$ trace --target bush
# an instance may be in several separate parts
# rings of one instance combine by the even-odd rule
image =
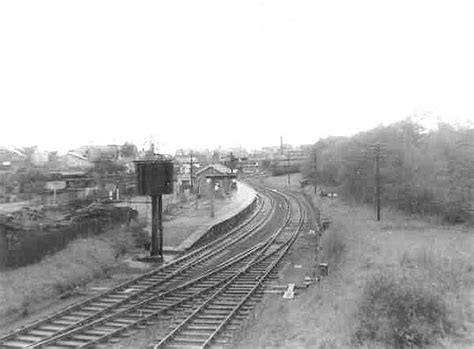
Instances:
[[[449,202],[445,204],[443,215],[443,219],[446,223],[453,224],[463,223],[469,220],[469,214],[467,211],[469,208],[459,202]]]
[[[358,325],[355,335],[357,341],[362,342],[367,340],[374,341],[399,348],[404,348],[429,344],[433,343],[438,338],[451,331],[452,327],[448,318],[447,307],[440,294],[431,287],[420,281],[406,278],[398,278],[394,276],[379,273],[367,281],[364,290],[362,300],[357,313]]]
[[[339,264],[345,251],[346,246],[344,234],[340,230],[336,228],[337,229],[331,229],[327,231],[323,234],[321,242],[322,246],[322,256],[323,260],[332,262],[335,264]]]
[[[134,246],[137,247],[143,248],[144,244],[149,243],[150,241],[150,237],[146,230],[145,231],[146,223],[143,223],[131,222],[129,227],[134,241]]]

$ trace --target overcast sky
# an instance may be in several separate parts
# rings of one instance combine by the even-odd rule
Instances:
[[[429,111],[450,121],[474,120],[474,3],[455,1],[274,1],[62,1],[0,1],[0,145],[38,145],[44,148],[65,150],[84,144],[122,143],[128,139],[140,145],[151,137],[165,153],[180,147],[218,147],[241,146],[251,148],[279,144],[280,134],[286,143],[306,144],[328,135],[347,135],[405,118],[415,112]]]

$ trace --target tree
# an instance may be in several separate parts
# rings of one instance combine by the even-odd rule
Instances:
[[[137,147],[132,143],[126,142],[121,146],[120,151],[120,155],[125,158],[131,158],[135,157],[138,151],[137,152]]]
[[[382,184],[382,201],[407,212],[425,214],[436,214],[442,216],[446,221],[455,222],[466,220],[468,209],[472,205],[474,184],[474,130],[457,128],[447,124],[440,124],[437,130],[428,132],[411,118],[387,126],[383,126],[345,138],[329,138],[318,141],[315,146],[318,150],[318,182],[327,186],[337,186],[340,194],[347,198],[362,202],[373,202],[375,177],[373,144],[382,143],[380,159],[380,176]],[[310,162],[306,166],[306,172],[312,174]]]
[[[124,165],[114,161],[110,159],[105,156],[101,156],[98,160],[94,162],[94,167],[89,170],[89,174],[93,177],[98,186],[102,188],[104,187],[106,183],[117,183],[121,180],[126,176],[126,168]]]
[[[18,179],[19,187],[19,193],[37,194],[42,194],[45,190],[45,184],[49,179],[47,175],[41,170],[33,168],[23,169],[18,171],[16,175]]]

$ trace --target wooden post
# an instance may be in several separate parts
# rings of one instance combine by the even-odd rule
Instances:
[[[381,206],[380,208],[381,202],[381,197],[380,199],[381,194],[380,189],[381,189],[380,180],[380,168],[379,164],[380,150],[380,144],[378,143],[376,144],[375,153],[375,158],[376,174],[375,178],[376,182],[376,217],[377,221],[380,221],[381,217],[380,216]]]
[[[157,229],[158,225],[157,204],[157,197],[158,196],[155,195],[151,196],[152,202],[152,225],[151,238],[150,255],[153,256],[157,255],[158,251]]]
[[[159,256],[163,256],[163,222],[162,217],[163,207],[162,200],[162,196],[160,193],[158,196],[158,228],[159,232],[158,241],[158,254]]]
[[[191,194],[194,193],[193,182],[193,153],[191,150],[190,155],[190,192]]]
[[[314,150],[314,164],[313,171],[314,189],[314,193],[317,194],[317,159],[317,151],[315,147]]]
[[[200,188],[198,185],[195,191],[195,208],[197,211],[198,207],[198,200],[200,193]]]
[[[214,218],[215,216],[214,200],[215,190],[215,184],[213,179],[211,179],[210,186],[211,184],[211,189],[210,193],[211,195],[210,199],[211,203],[211,218]]]
[[[288,187],[290,187],[290,150],[288,150],[287,163],[287,170],[288,178],[287,176]]]

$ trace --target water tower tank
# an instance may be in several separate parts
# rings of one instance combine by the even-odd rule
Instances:
[[[148,195],[153,196],[163,194],[169,194],[173,193],[174,169],[173,161],[166,159],[161,159],[159,160],[145,160],[135,161],[139,195]]]

